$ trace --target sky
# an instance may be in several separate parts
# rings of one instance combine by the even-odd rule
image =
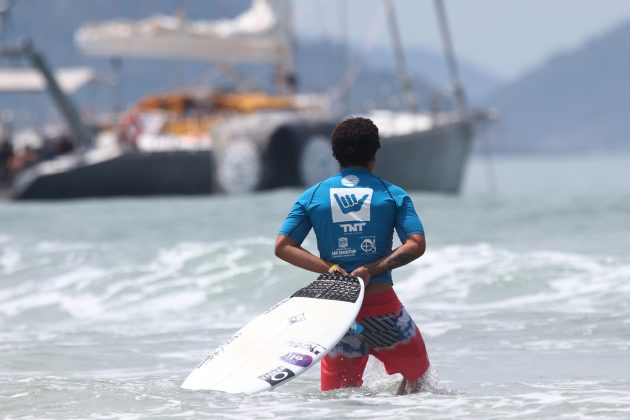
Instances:
[[[515,79],[543,63],[555,53],[575,49],[591,38],[604,33],[625,22],[630,22],[630,0],[445,0],[456,55],[503,81]],[[383,0],[297,0],[295,10],[295,25],[299,35],[311,38],[327,37],[342,40],[347,37],[361,48],[371,45],[390,47],[389,31],[381,23],[384,18]],[[442,51],[433,0],[394,0],[402,38],[404,46],[425,48],[437,51]]]

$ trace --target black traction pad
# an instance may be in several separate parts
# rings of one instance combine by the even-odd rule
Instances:
[[[322,274],[312,283],[294,293],[291,297],[302,297],[331,300],[350,302],[354,303],[358,299],[361,289],[360,280],[356,277],[339,274]]]

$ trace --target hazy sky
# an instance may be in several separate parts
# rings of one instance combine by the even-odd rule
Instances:
[[[578,47],[590,37],[603,33],[624,22],[630,22],[630,0],[445,0],[456,52],[462,58],[503,79],[511,79],[542,63],[553,53]],[[346,0],[346,6],[339,0],[297,0],[295,9],[297,33],[311,37],[343,37],[343,9],[347,8],[348,33],[353,42],[360,46],[372,43],[369,39],[378,39],[375,44],[390,47],[389,32],[378,22],[383,20],[384,9],[382,0]],[[417,46],[442,51],[432,0],[395,0],[403,42],[409,46]],[[379,39],[371,34],[380,32]]]

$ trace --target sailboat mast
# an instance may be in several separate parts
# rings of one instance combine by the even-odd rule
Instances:
[[[8,28],[11,17],[11,10],[14,5],[15,1],[5,0],[0,0],[0,45],[4,46],[7,40],[8,32]]]
[[[451,88],[460,110],[464,111],[467,107],[465,93],[459,77],[459,73],[449,29],[446,13],[443,0],[434,0],[441,36],[444,51],[447,62],[448,69],[450,77]]]
[[[399,30],[397,19],[395,14],[394,5],[392,0],[384,0],[384,2],[393,48],[395,54],[398,73],[398,77],[402,92],[406,100],[407,105],[411,111],[417,111],[417,103],[412,84],[411,79],[408,73]]]
[[[73,134],[76,147],[86,147],[90,145],[92,140],[92,135],[89,128],[84,124],[78,111],[68,96],[63,90],[59,84],[52,70],[40,52],[35,49],[29,41],[24,41],[20,44],[15,46],[10,46],[4,45],[0,46],[0,57],[17,58],[23,58],[29,60],[34,68],[38,70],[42,77],[46,80],[46,84],[51,97],[58,107]]]
[[[339,2],[340,11],[339,15],[341,20],[340,24],[340,28],[342,28],[342,64],[343,62],[342,69],[348,69],[350,66],[350,50],[349,25],[348,0],[343,0]],[[351,97],[350,99],[351,89],[346,89],[343,93],[342,100],[343,110],[346,114],[350,111]],[[342,70],[341,79],[343,80],[344,75]]]
[[[282,35],[286,42],[286,46],[282,46],[280,51],[277,65],[276,84],[281,92],[290,94],[295,93],[297,86],[297,78],[295,68],[295,53],[296,47],[294,21],[294,14],[291,0],[271,0],[275,2],[275,9],[277,13],[282,19],[281,27]]]

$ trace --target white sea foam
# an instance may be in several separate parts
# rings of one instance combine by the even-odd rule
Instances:
[[[437,321],[427,322],[429,321],[422,323],[422,333],[427,336],[434,337],[440,336],[449,332],[458,330],[462,328],[462,324],[457,322],[451,321]]]
[[[400,295],[425,309],[456,311],[480,310],[529,310],[535,307],[539,309],[545,308],[554,312],[593,312],[610,311],[611,306],[623,311],[628,309],[624,302],[630,301],[630,261],[547,251],[519,253],[494,248],[485,243],[473,246],[452,246],[430,251],[423,258],[412,264],[414,271],[406,278],[398,277],[397,286]]]
[[[0,313],[8,317],[16,317],[37,310],[47,314],[47,322],[65,316],[73,317],[84,323],[91,319],[100,322],[126,322],[148,318],[159,318],[176,311],[179,317],[190,318],[197,311],[204,312],[196,318],[205,323],[204,319],[214,319],[214,323],[235,328],[248,318],[264,309],[242,306],[243,294],[253,293],[254,297],[262,298],[267,289],[277,285],[279,278],[270,276],[278,262],[269,260],[266,254],[271,254],[273,239],[257,237],[244,240],[207,243],[183,242],[159,249],[149,261],[121,260],[116,265],[102,266],[90,254],[107,252],[107,248],[97,248],[85,243],[68,243],[42,242],[31,248],[13,246],[0,248],[0,270],[15,274],[17,270],[37,270],[49,273],[43,278],[24,279],[0,284]],[[262,307],[275,303],[274,299],[264,296]],[[69,269],[68,255],[79,263],[73,268]],[[251,288],[244,281],[251,281]],[[213,296],[222,296],[218,300]]]
[[[7,285],[0,293],[0,312],[8,316],[15,316],[25,311],[52,306],[56,306],[70,314],[78,317],[88,316],[101,313],[100,298],[89,293],[76,293],[74,285],[86,278],[96,278],[101,276],[102,272],[96,269],[85,267],[71,272],[60,274],[56,276],[52,276],[44,281],[38,280],[25,281],[17,285]]]
[[[19,252],[15,249],[9,246],[4,246],[0,251],[0,270],[4,275],[8,275],[13,273],[19,269],[21,262],[21,256]]]

